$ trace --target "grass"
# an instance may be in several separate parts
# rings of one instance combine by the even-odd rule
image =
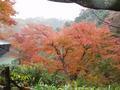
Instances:
[[[78,86],[75,87],[70,85],[66,85],[59,88],[56,87],[51,85],[51,86],[44,84],[39,84],[35,86],[34,90],[120,90],[120,86],[116,87],[113,87],[109,85],[110,86],[104,87],[83,87],[85,86],[81,87],[76,87]]]

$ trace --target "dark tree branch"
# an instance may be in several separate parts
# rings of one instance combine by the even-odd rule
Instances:
[[[91,8],[92,9],[96,9],[109,10],[120,11],[120,0],[48,0],[51,1],[59,2],[70,3],[76,3],[84,7]]]

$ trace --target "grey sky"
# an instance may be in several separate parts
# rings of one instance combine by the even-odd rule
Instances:
[[[52,2],[45,0],[14,0],[16,1],[15,8],[18,13],[16,16],[18,18],[26,18],[33,17],[31,18],[38,17],[51,18],[66,19],[72,20],[79,15],[79,14],[81,10],[82,9],[83,9],[82,7],[74,3],[72,4],[68,4],[62,3]]]

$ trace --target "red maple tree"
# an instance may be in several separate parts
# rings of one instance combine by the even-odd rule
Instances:
[[[107,27],[96,27],[96,25],[89,23],[79,23],[77,24],[73,24],[72,26],[64,28],[61,31],[57,32],[54,31],[49,27],[43,25],[39,25],[31,24],[27,26],[20,32],[14,36],[13,42],[13,46],[17,48],[19,50],[22,62],[31,63],[41,63],[51,72],[59,71],[64,73],[70,77],[71,79],[75,79],[79,73],[83,74],[87,74],[90,72],[91,66],[103,60],[110,59],[114,60],[115,62],[119,62],[120,60],[120,51],[119,53],[120,47],[120,42],[119,38],[114,38]],[[119,64],[117,64],[116,67],[119,67]]]

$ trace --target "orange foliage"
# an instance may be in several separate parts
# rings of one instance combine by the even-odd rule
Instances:
[[[32,25],[29,25],[24,28],[20,32],[15,34],[11,39],[11,41],[13,48],[15,48],[17,50],[19,59],[20,59],[21,63],[24,61],[24,62],[27,61],[30,63],[35,63],[41,60],[38,60],[42,58],[38,55],[38,54],[41,49],[42,43],[43,45],[43,40],[47,38],[48,38],[49,35],[53,33],[52,32],[51,28],[43,25],[36,25],[30,24]]]
[[[19,56],[25,55],[27,55],[22,58],[23,61],[29,63],[43,63],[50,73],[51,72],[59,71],[63,72],[69,76],[74,75],[78,75],[78,73],[82,73],[83,72],[88,73],[90,68],[89,67],[95,63],[96,63],[102,60],[108,59],[112,59],[115,61],[119,62],[120,60],[120,40],[117,38],[113,37],[108,28],[106,27],[97,28],[94,24],[88,23],[80,23],[78,24],[73,24],[72,26],[65,28],[58,32],[54,32],[51,28],[43,25],[29,25],[22,30],[22,31],[14,36],[13,42],[13,46],[22,51],[22,54]],[[41,51],[42,53],[42,54],[40,53]],[[29,55],[29,59],[28,57]]]
[[[94,25],[95,24],[87,23],[81,23],[77,24],[73,24],[71,27],[65,28],[56,34],[52,40],[48,40],[47,38],[47,43],[45,44],[43,48],[45,49],[44,51],[48,54],[53,54],[54,56],[54,58],[53,59],[58,61],[61,62],[63,71],[67,74],[70,75],[78,74],[81,71],[89,72],[89,66],[95,63],[99,62],[99,58],[97,58],[97,55],[101,55],[101,56],[100,60],[111,59],[115,60],[119,60],[120,54],[119,49],[120,51],[120,43],[116,43],[116,42],[120,42],[114,37],[112,37],[112,35],[107,27],[103,27],[99,28]],[[109,51],[110,49],[111,53],[107,51]],[[48,53],[49,52],[51,53]]]
[[[109,54],[107,50],[111,50],[115,52],[118,52],[118,48],[120,47],[119,40],[119,38],[116,38],[112,36],[112,34],[107,27],[103,27],[99,28],[94,25],[95,24],[87,23],[80,23],[78,24],[74,24],[73,26],[66,29],[64,29],[64,31],[67,35],[68,36],[74,40],[74,42],[75,40],[77,44],[81,46],[85,49],[86,48],[92,49],[92,52],[97,53],[103,55],[105,55],[105,58],[107,54],[108,55],[110,56],[110,52]],[[111,53],[112,55],[114,54],[112,53]]]
[[[10,17],[13,16],[14,16],[16,12],[15,12],[13,8],[14,2],[15,1],[7,0],[0,0],[0,22],[4,24],[9,24],[7,25],[15,24],[15,21]]]

